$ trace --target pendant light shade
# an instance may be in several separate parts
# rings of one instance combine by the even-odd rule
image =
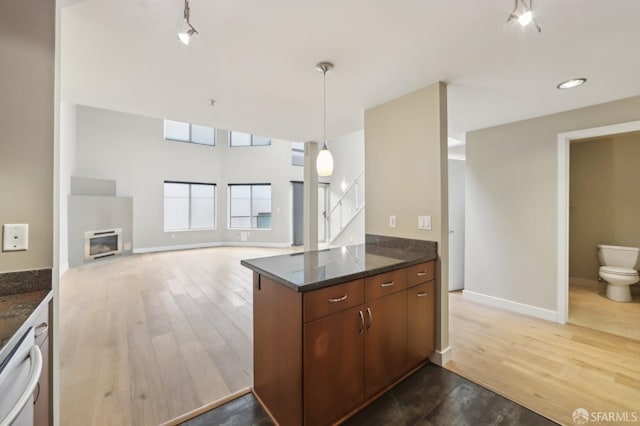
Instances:
[[[319,176],[327,177],[332,175],[333,171],[334,164],[333,157],[331,153],[327,147],[325,143],[322,148],[319,152],[317,156],[316,162],[317,172]]]
[[[315,69],[323,73],[323,145],[316,159],[317,175],[324,177],[332,176],[334,164],[333,157],[327,146],[326,133],[326,74],[334,68],[333,64],[326,62],[317,63]]]

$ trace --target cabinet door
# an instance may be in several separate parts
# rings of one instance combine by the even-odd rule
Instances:
[[[34,426],[48,426],[50,423],[50,405],[49,401],[50,397],[49,390],[49,341],[47,337],[40,345],[40,349],[42,354],[43,365],[41,375],[34,396]]]
[[[406,291],[402,291],[367,303],[365,313],[366,326],[365,341],[365,359],[366,367],[365,371],[366,397],[368,398],[374,395],[390,384],[405,371],[407,342],[407,300]]]
[[[433,353],[435,346],[435,302],[434,281],[408,288],[407,295],[408,316],[407,357],[407,368],[414,367]]]
[[[340,419],[354,409],[364,401],[364,319],[362,306],[357,306],[304,324],[304,425],[324,425],[331,424]]]

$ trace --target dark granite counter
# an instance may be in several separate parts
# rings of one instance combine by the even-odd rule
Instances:
[[[416,244],[410,244],[418,240],[411,240],[385,237],[376,239],[368,238],[376,236],[367,236],[367,243],[363,244],[283,255],[260,258],[242,260],[241,264],[254,271],[283,284],[298,292],[305,292],[357,279],[437,259],[436,243],[420,241]],[[409,246],[411,250],[404,249]]]
[[[0,273],[0,363],[7,356],[14,344],[29,329],[42,306],[49,302],[52,296],[52,269],[42,269],[38,270],[4,273]]]

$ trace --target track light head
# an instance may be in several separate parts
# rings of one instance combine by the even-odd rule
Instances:
[[[534,14],[532,6],[532,0],[515,0],[514,6],[513,10],[507,19],[506,25],[513,21],[517,21],[522,27],[525,27],[532,23],[533,23],[536,28],[538,32],[541,32],[541,28],[534,18]]]
[[[185,45],[189,45],[192,36],[199,33],[193,26],[190,22],[190,10],[189,1],[185,0],[183,19],[183,22],[177,34],[178,39]]]

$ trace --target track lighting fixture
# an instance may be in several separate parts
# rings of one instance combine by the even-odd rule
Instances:
[[[323,73],[323,145],[316,159],[317,172],[319,176],[331,176],[333,171],[333,157],[327,146],[326,131],[326,74],[334,68],[333,64],[326,62],[321,62],[316,65],[316,70]]]
[[[189,45],[191,38],[194,34],[198,34],[198,32],[193,26],[190,22],[190,13],[189,0],[185,0],[184,9],[183,21],[181,25],[180,29],[177,34],[178,39],[185,45]]]
[[[532,23],[540,33],[542,29],[535,19],[533,10],[532,5],[532,0],[515,0],[514,8],[512,12],[509,16],[505,25],[513,21],[517,21],[522,27],[525,27]]]

